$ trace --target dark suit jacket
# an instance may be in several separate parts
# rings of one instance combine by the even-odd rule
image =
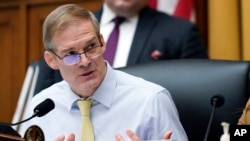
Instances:
[[[127,65],[137,64],[151,61],[160,60],[178,59],[197,58],[208,58],[207,52],[201,39],[197,26],[190,22],[183,19],[177,18],[157,11],[146,7],[140,12],[139,17],[137,28],[134,37],[129,55]],[[161,52],[162,56],[158,59],[154,59],[150,54],[156,50]],[[100,21],[102,13],[102,9],[101,9],[95,13],[96,17]]]
[[[190,22],[185,20],[173,17],[168,15],[146,7],[141,11],[139,15],[139,19],[137,27],[132,44],[128,59],[127,66],[136,64],[143,63],[160,60],[178,59],[199,58],[208,58],[206,49],[203,44],[197,26]],[[45,88],[62,79],[59,71],[55,71],[49,68],[43,59],[39,63],[41,71],[38,77],[38,83],[35,89],[35,93],[36,93]],[[102,12],[102,7],[99,11],[95,12],[95,15],[100,22]],[[152,53],[157,50],[161,53],[160,57],[152,57]]]

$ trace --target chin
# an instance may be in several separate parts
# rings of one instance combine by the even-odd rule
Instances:
[[[85,89],[91,89],[89,90],[93,89],[96,89],[100,84],[100,82],[96,80],[91,80],[87,82],[84,82],[81,87]]]

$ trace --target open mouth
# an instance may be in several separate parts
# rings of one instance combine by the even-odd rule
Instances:
[[[86,76],[90,75],[95,71],[90,71],[88,72],[81,75],[82,76]]]

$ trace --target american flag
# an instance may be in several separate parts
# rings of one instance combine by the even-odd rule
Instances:
[[[149,6],[160,11],[167,13],[174,16],[186,19],[194,22],[194,11],[193,0],[149,0],[148,2]]]

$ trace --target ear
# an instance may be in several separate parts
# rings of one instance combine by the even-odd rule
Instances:
[[[50,53],[52,52],[46,51],[44,53],[44,58],[47,64],[53,69],[58,70],[59,69],[56,58],[54,58],[56,57],[52,55],[54,54]]]

